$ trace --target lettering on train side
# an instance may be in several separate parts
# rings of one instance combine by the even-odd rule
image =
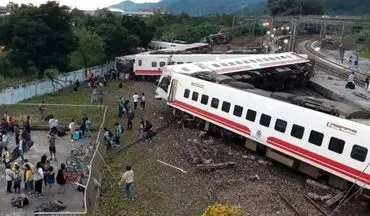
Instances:
[[[203,89],[204,87],[204,85],[193,82],[191,82],[191,85],[196,87],[201,88]]]
[[[356,130],[352,129],[336,124],[328,122],[327,125],[327,127],[333,128],[334,129],[339,130],[343,132],[349,133],[350,134],[354,135],[358,132]]]

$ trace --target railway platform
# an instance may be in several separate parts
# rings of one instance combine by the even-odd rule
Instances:
[[[370,112],[370,94],[365,91],[364,87],[357,85],[355,89],[351,89],[345,88],[347,82],[342,79],[333,76],[321,71],[316,71],[314,76],[310,80],[312,88],[317,92],[332,100],[344,102],[344,103],[354,105],[367,111]]]

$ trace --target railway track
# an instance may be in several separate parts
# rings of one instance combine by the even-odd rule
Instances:
[[[358,69],[346,67],[336,62],[329,59],[324,55],[315,51],[312,47],[312,44],[318,39],[312,39],[312,38],[307,40],[303,40],[304,45],[302,46],[296,46],[298,47],[298,51],[308,54],[310,58],[316,61],[316,67],[318,67],[322,69],[330,75],[332,75],[342,79],[346,80],[349,74],[353,71],[355,71],[356,75],[355,81],[357,85],[359,85],[364,86],[366,77],[370,75],[369,74],[356,70]]]
[[[304,205],[308,205],[303,207],[305,208],[303,209],[309,209],[313,211],[308,212],[310,213],[302,211],[302,207],[304,206],[295,207],[297,206],[292,202],[296,201],[297,197],[296,196],[294,200],[288,198],[286,195],[279,192],[277,192],[278,195],[295,215],[298,216],[312,215],[319,216],[329,216],[330,214],[325,210],[321,207],[313,200],[306,195],[298,197],[301,199],[305,199]]]

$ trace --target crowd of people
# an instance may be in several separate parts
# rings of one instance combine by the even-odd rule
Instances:
[[[132,104],[130,99],[121,98],[117,101],[118,117],[120,119],[126,116],[127,122],[127,130],[133,131],[133,120],[135,116],[135,111],[140,104],[140,110],[145,110],[146,105],[145,92],[140,95],[136,92],[132,95]],[[113,132],[107,128],[104,128],[104,138],[105,144],[108,149],[120,145],[121,136],[124,132],[124,128],[121,123],[116,122],[114,125],[114,130]],[[155,131],[152,130],[152,124],[147,120],[141,118],[139,122],[138,129],[138,138],[141,139],[148,140],[155,135]],[[130,105],[133,104],[133,107]]]
[[[52,194],[56,192],[61,193],[65,193],[65,185],[67,181],[66,172],[66,165],[62,162],[59,168],[56,167],[58,163],[52,163],[52,161],[57,162],[56,147],[56,140],[61,136],[67,135],[62,127],[60,127],[59,122],[53,115],[48,115],[48,121],[49,129],[47,135],[50,157],[48,157],[45,153],[36,164],[35,167],[31,162],[24,158],[24,153],[32,146],[33,142],[31,138],[31,117],[27,116],[24,122],[20,125],[12,119],[12,117],[5,113],[0,124],[0,150],[2,161],[5,167],[6,191],[10,194],[17,194],[29,196],[32,195],[39,197],[43,197],[43,190],[47,190]],[[73,118],[69,126],[71,133],[71,141],[74,141],[73,134],[78,131],[81,135],[79,138],[90,136],[91,132],[91,123],[88,117],[84,115],[79,123],[80,127],[78,128]],[[58,190],[55,190],[55,185],[58,185]],[[9,150],[14,149],[12,152]]]
[[[12,166],[10,163],[5,164],[5,173],[7,184],[7,193],[21,193],[21,191],[28,195],[34,194],[37,196],[43,196],[43,183],[47,189],[51,193],[55,192],[54,191],[55,184],[58,184],[58,193],[65,193],[65,185],[67,180],[64,174],[66,168],[65,164],[62,163],[58,171],[52,166],[50,162],[53,159],[48,159],[47,155],[43,155],[40,160],[40,161],[36,163],[36,167],[26,159],[22,161],[18,162],[14,162]],[[23,181],[23,187],[21,186]]]

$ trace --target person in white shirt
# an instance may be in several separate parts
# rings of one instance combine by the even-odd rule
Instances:
[[[76,127],[74,119],[71,119],[73,120],[69,123],[69,127],[68,125],[71,135],[71,140],[73,143],[74,139],[73,141],[73,136],[75,132]]]
[[[7,183],[7,191],[8,193],[12,193],[11,188],[12,188],[12,184],[13,180],[14,172],[12,171],[10,163],[8,163],[7,165],[6,163],[5,175]]]
[[[145,100],[145,95],[143,92],[140,98],[140,106],[142,110],[145,110],[145,104],[146,98]]]
[[[347,85],[346,88],[349,87],[347,88],[353,89],[355,88],[355,84],[354,80],[355,78],[355,74],[356,73],[352,72],[351,73],[348,77],[347,81]]]
[[[136,110],[138,104],[139,98],[139,97],[138,93],[135,92],[133,96],[134,108]]]
[[[125,194],[127,199],[130,200],[132,198],[132,194],[131,190],[132,190],[131,188],[134,181],[134,173],[130,166],[126,166],[126,171],[122,176],[121,180],[119,181],[119,185],[122,185],[123,180],[125,182],[124,189]]]
[[[7,147],[6,146],[3,148],[2,159],[2,160],[5,165],[5,166],[10,163],[10,154]]]
[[[50,118],[48,123],[49,123],[50,130],[55,132],[56,133],[58,132],[58,128],[57,130],[58,124],[58,120],[53,117],[55,116],[51,116],[51,118]]]
[[[44,175],[44,174],[41,162],[38,162],[36,166],[36,170],[33,177],[34,177],[35,187],[35,191],[36,191],[38,196],[43,196],[42,193],[42,186]]]
[[[2,140],[3,146],[7,147],[9,143],[8,136],[6,134],[2,134]]]

